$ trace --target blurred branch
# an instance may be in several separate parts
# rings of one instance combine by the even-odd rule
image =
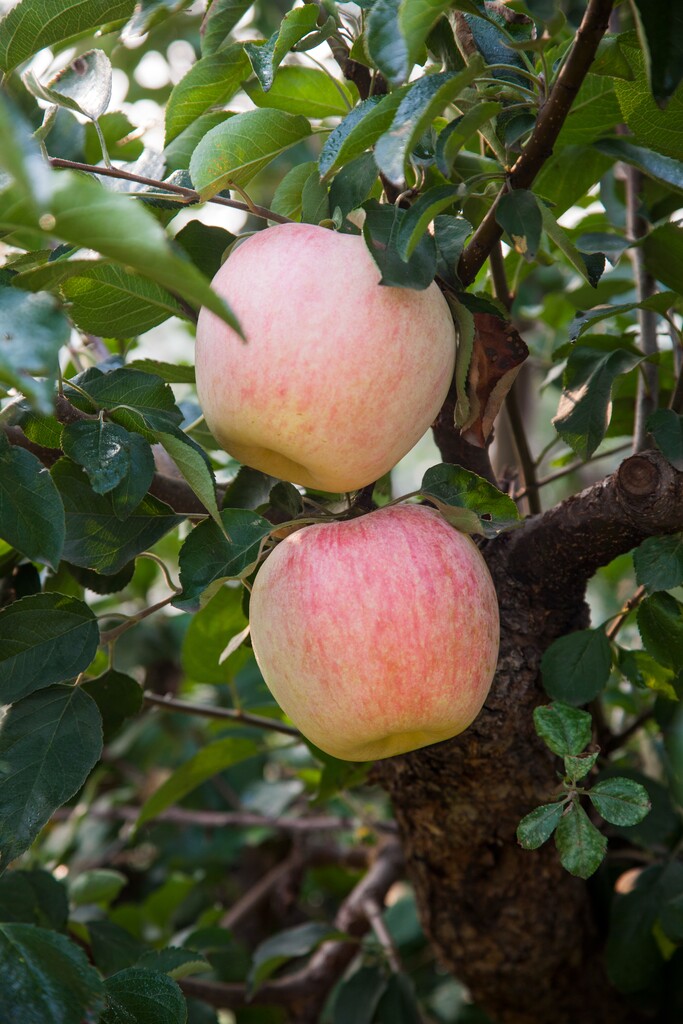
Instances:
[[[463,252],[457,274],[465,287],[470,285],[488,257],[494,245],[503,234],[496,220],[496,205],[501,196],[510,189],[528,189],[545,163],[552,154],[554,145],[584,79],[593,61],[599,44],[608,26],[613,0],[590,0],[578,30],[573,46],[553,85],[547,100],[541,109],[536,125],[524,149],[510,172],[506,183]]]
[[[77,170],[96,175],[130,181],[183,197],[186,203],[178,205],[188,205],[204,202],[200,197],[198,192],[192,189],[166,182],[141,176],[115,167],[103,167],[53,157],[48,160],[52,167],[57,168]],[[256,216],[279,223],[290,223],[291,219],[264,207],[218,196],[205,200],[216,205],[220,205],[250,213]],[[142,199],[146,193],[140,193]]]
[[[633,446],[634,453],[641,451],[648,443],[646,424],[648,417],[657,409],[659,386],[659,371],[657,365],[647,362],[641,365],[637,380]],[[639,214],[643,187],[643,174],[636,168],[628,165],[625,170],[626,176],[626,210],[627,222],[626,229],[629,240],[636,242],[648,233],[648,222]],[[628,249],[633,268],[636,294],[639,303],[643,302],[656,292],[655,280],[646,269],[644,252],[641,246],[635,244]],[[658,352],[656,313],[651,310],[639,308],[637,312],[640,337],[640,347],[645,356],[654,355]]]
[[[637,607],[645,596],[647,592],[645,586],[640,586],[635,592],[624,604],[622,608],[615,618],[611,625],[606,631],[606,635],[609,640],[614,640],[620,631],[633,609]]]
[[[334,984],[341,976],[358,951],[357,941],[369,930],[370,924],[364,908],[368,899],[382,906],[387,892],[403,873],[403,855],[398,841],[390,840],[378,848],[376,856],[367,873],[342,904],[334,922],[335,927],[349,936],[349,940],[337,940],[324,943],[311,958],[306,967],[289,975],[265,982],[249,1000],[246,985],[206,981],[195,978],[186,978],[179,982],[185,994],[197,998],[218,1009],[234,1009],[246,1005],[280,1005],[288,1007],[290,1020],[300,1024],[318,1024],[323,1007]]]
[[[275,719],[253,714],[237,709],[224,708],[205,704],[196,704],[168,697],[163,697],[146,691],[144,698],[146,704],[181,713],[219,719],[228,719],[243,724],[281,733],[291,737],[301,739],[301,733],[294,727]]]
[[[545,477],[538,479],[535,484],[535,488],[541,488],[553,482],[581,469],[590,464],[601,459],[609,457],[631,448],[631,443],[627,442],[592,457],[586,460],[578,460],[558,471]],[[516,494],[516,499],[524,497],[529,489],[529,485],[524,489]]]

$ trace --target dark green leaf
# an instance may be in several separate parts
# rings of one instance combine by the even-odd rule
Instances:
[[[405,211],[396,235],[396,247],[402,259],[409,260],[428,227],[434,220],[437,215],[453,204],[456,198],[457,188],[452,186],[436,186],[423,193],[409,209]]]
[[[594,766],[600,753],[598,752],[575,755],[565,755],[564,760],[565,775],[574,783],[583,778],[589,773]]]
[[[436,249],[433,237],[425,233],[418,241],[410,258],[406,262],[401,256],[398,250],[398,240],[407,212],[396,206],[385,204],[380,204],[372,198],[362,205],[366,214],[363,226],[363,234],[369,251],[381,273],[381,284],[386,285],[421,290],[428,288],[434,278],[436,271]]]
[[[474,513],[479,521],[481,532],[490,537],[518,522],[519,516],[516,506],[512,500],[487,481],[473,473],[462,468],[444,463],[430,468],[425,474],[419,489],[421,494],[434,498],[448,506],[470,510]]]
[[[69,322],[59,308],[54,296],[44,293],[30,295],[10,287],[0,287],[0,382],[21,391],[41,412],[48,413],[52,410],[53,386],[58,373],[58,354],[61,347],[68,343],[70,332]]]
[[[64,936],[29,924],[0,924],[0,975],[4,981],[0,989],[0,1019],[6,1024],[76,1024],[83,1020],[98,1020],[105,1003],[103,984],[96,970],[91,967],[83,950]]]
[[[151,485],[155,471],[154,458],[150,444],[140,434],[130,434],[128,441],[130,453],[130,473],[114,489],[111,493],[114,514],[117,519],[125,520],[137,509]]]
[[[604,631],[600,629],[587,629],[568,634],[555,640],[545,652],[541,662],[541,669],[544,688],[550,697],[572,705],[579,705],[587,703],[596,697],[608,682],[611,668],[611,648]]]
[[[683,892],[681,892],[666,903],[663,907],[660,916],[660,924],[667,937],[673,942],[679,945],[683,942]]]
[[[573,875],[583,878],[588,878],[597,870],[605,856],[607,841],[591,822],[583,808],[577,803],[572,803],[560,820],[555,831],[555,839],[563,867]]]
[[[553,215],[545,204],[539,204],[544,230],[548,236],[563,253],[570,263],[578,272],[592,287],[596,288],[604,271],[605,265],[605,256],[601,253],[582,253],[573,244],[564,230],[557,222]]]
[[[422,77],[410,86],[401,100],[389,130],[378,139],[375,149],[375,155],[378,166],[391,183],[399,187],[403,184],[411,152],[422,134],[436,116],[483,71],[483,63],[475,57],[463,71],[457,73],[445,72]]]
[[[543,220],[538,202],[532,192],[522,189],[518,189],[503,194],[495,208],[497,222],[507,233],[515,250],[521,254],[533,258],[537,253],[541,239]]]
[[[634,553],[634,562],[637,583],[645,587],[649,592],[672,589],[683,584],[683,535],[679,533],[667,536],[647,538]]]
[[[341,169],[332,182],[329,193],[329,201],[330,211],[334,216],[336,209],[341,212],[342,217],[346,217],[352,210],[359,208],[368,197],[378,178],[378,172],[372,153],[365,153],[351,161]]]
[[[90,920],[87,925],[93,959],[98,968],[106,975],[111,974],[133,965],[143,953],[146,947],[128,931],[108,920]]]
[[[131,967],[112,975],[105,983],[108,1006],[100,1020],[100,1024],[154,1024],[187,1024],[187,1006],[181,990],[175,982],[165,974],[154,971]]]
[[[387,986],[387,978],[380,966],[362,966],[341,984],[335,1001],[333,1024],[372,1024],[376,1008]]]
[[[627,124],[637,143],[677,159],[681,157],[681,116],[683,112],[683,91],[679,88],[669,102],[666,110],[660,109],[652,94],[646,57],[636,32],[620,35],[620,46],[635,76],[633,81],[614,79],[614,87],[623,119]],[[613,122],[605,131],[613,130]]]
[[[683,12],[677,4],[672,4],[666,0],[634,0],[638,13],[638,28],[650,84],[655,99],[662,105],[672,96],[683,78]]]
[[[647,428],[652,435],[658,447],[669,461],[679,470],[683,469],[683,416],[679,415],[670,409],[660,409],[648,417]]]
[[[112,67],[108,56],[101,50],[91,50],[78,56],[67,66],[45,84],[40,83],[29,69],[23,76],[24,83],[33,95],[49,103],[64,107],[81,114],[93,120],[99,119],[106,111],[111,98],[112,82]]]
[[[286,150],[308,136],[311,130],[306,118],[279,110],[257,109],[238,114],[212,129],[205,135],[194,151],[190,163],[190,175],[203,200],[209,199],[231,183],[243,187],[260,171]]]
[[[437,251],[437,274],[454,287],[460,289],[461,285],[457,275],[458,264],[467,238],[472,231],[472,225],[464,218],[447,215],[438,215],[434,222],[434,235]],[[465,354],[466,339],[470,332],[470,323],[465,328],[459,324],[459,346],[455,361],[468,369],[471,356],[471,347],[468,355]],[[458,374],[458,401],[463,394],[466,398],[465,384]],[[459,309],[463,308],[461,303],[458,303]],[[473,344],[473,321],[472,322],[472,339]],[[467,320],[472,320],[471,314]]]
[[[366,43],[369,56],[389,82],[393,85],[398,85],[404,82],[408,77],[414,62],[409,53],[408,44],[399,27],[399,12],[402,0],[377,0],[373,4],[367,19]]]
[[[557,825],[566,803],[561,802],[538,807],[523,818],[520,822],[516,833],[518,841],[524,849],[537,849],[551,836]]]
[[[94,614],[84,602],[58,593],[34,594],[13,602],[0,612],[0,700],[3,705],[12,703],[37,690],[76,676],[88,667],[95,655],[99,640],[99,631]]]
[[[480,10],[476,15],[465,13],[464,17],[478,49],[488,63],[502,64],[524,69],[525,65],[521,54],[508,45],[511,35],[518,41],[530,41],[533,28],[531,20],[522,15],[515,22],[506,20],[503,16],[496,16],[495,8],[489,8],[485,17]],[[528,87],[528,81],[514,70],[500,69],[492,72],[494,77]]]
[[[2,784],[0,788],[0,862],[4,867],[28,848],[57,808],[76,793],[83,784],[100,756],[102,747],[101,719],[95,702],[78,687],[58,684],[32,694],[10,707],[0,724],[0,760]]]
[[[69,305],[69,312],[75,324],[82,330],[100,336],[119,338],[129,338],[141,334],[162,323],[171,316],[187,319],[187,314],[179,303],[165,288],[136,274],[132,274],[120,267],[105,265],[93,266],[91,261],[91,266],[83,268],[84,272],[64,280],[61,290]]]
[[[500,103],[491,101],[477,103],[466,114],[451,121],[441,132],[438,137],[435,155],[438,168],[445,177],[449,177],[452,171],[454,159],[465,144],[480,127],[501,111],[502,107]]]
[[[207,11],[202,24],[200,36],[202,53],[204,56],[216,52],[237,23],[250,8],[253,4],[248,0],[213,0]]]
[[[165,120],[165,140],[166,146],[208,110],[216,105],[226,103],[239,88],[241,83],[249,74],[249,63],[242,43],[237,43],[203,57],[193,65],[172,91],[166,107]]]
[[[25,213],[32,227],[42,210],[48,205],[51,196],[54,176],[44,159],[37,139],[32,134],[32,127],[3,93],[0,97],[0,134],[4,140],[0,150],[0,168],[7,172],[13,181],[17,193],[15,198],[6,189],[6,181],[1,182],[0,189],[4,189],[3,204],[11,203],[13,198],[22,200],[26,208]],[[0,34],[6,22],[0,21]],[[0,215],[0,221],[4,215],[4,210]],[[39,241],[36,248],[42,247]]]
[[[678,190],[683,192],[683,163],[679,161],[634,144],[623,138],[598,140],[594,145],[601,153],[634,166],[641,170],[651,177]]]
[[[318,162],[321,177],[329,177],[333,172],[371,147],[390,126],[403,96],[407,93],[407,87],[381,97],[373,96],[357,104],[328,136],[322,148]]]
[[[578,344],[570,354],[564,374],[562,397],[553,423],[562,439],[583,459],[589,459],[604,437],[610,420],[612,388],[617,377],[632,370],[641,360],[638,356],[624,349],[618,348],[608,352]]]
[[[323,941],[339,937],[340,933],[326,924],[315,922],[309,922],[278,933],[267,939],[256,948],[248,981],[252,990],[256,989],[282,965],[290,959],[303,956],[315,950]]]
[[[609,979],[620,991],[630,993],[647,987],[656,980],[662,965],[661,954],[653,931],[660,909],[667,900],[681,890],[681,864],[672,864],[663,869],[660,865],[646,868],[639,875],[632,891],[615,897],[611,911],[610,927],[606,953],[606,960]]]
[[[270,207],[273,211],[294,220],[300,221],[302,213],[303,191],[305,185],[315,171],[317,166],[314,161],[306,161],[294,165],[280,181],[273,195]]]
[[[72,36],[104,24],[127,20],[133,12],[135,0],[82,0],[77,5],[71,0],[21,0],[0,22],[0,69],[7,71],[22,63],[43,48],[60,43]]]
[[[213,518],[218,521],[219,514],[216,495],[216,484],[213,470],[202,448],[198,445],[186,434],[179,430],[171,432],[159,432],[154,439],[163,446],[195,494]]]
[[[301,211],[301,219],[303,223],[317,224],[329,218],[330,211],[327,187],[321,182],[317,168],[314,168],[304,183],[301,198],[302,202]]]
[[[624,304],[599,307],[579,314],[573,319],[569,327],[569,337],[572,342],[577,340],[584,332],[603,320],[608,319],[626,314],[638,308],[638,303],[633,302]]]
[[[129,432],[120,426],[98,419],[94,421],[79,421],[65,426],[62,436],[63,451],[66,455],[85,469],[93,489],[98,495],[110,491],[126,477],[130,469],[130,450],[128,444]]]
[[[559,150],[547,161],[534,183],[535,193],[553,204],[553,213],[557,218],[587,193],[589,189],[596,185],[611,166],[612,160],[600,153],[590,144],[567,146]]]
[[[266,93],[254,80],[243,86],[247,94],[257,107],[278,110],[294,115],[302,115],[307,118],[322,118],[334,116],[343,116],[352,106],[353,98],[344,85],[331,77],[324,70],[298,65],[288,65],[280,68],[271,87]]]
[[[116,574],[139,553],[150,547],[185,518],[175,514],[171,508],[151,495],[147,495],[123,521],[117,518],[114,508],[116,490],[108,495],[97,495],[90,486],[85,472],[67,459],[60,459],[53,468],[52,474],[64,502],[66,517],[66,539],[63,556],[66,561],[106,575]],[[125,480],[119,487],[125,486]]]
[[[270,493],[274,485],[278,482],[276,478],[247,466],[242,466],[225,491],[223,509],[246,509],[255,510],[268,504]]]
[[[591,741],[592,733],[592,719],[589,713],[558,702],[552,704],[540,706],[535,709],[533,715],[536,732],[554,754],[562,757],[579,755]]]
[[[657,227],[646,236],[642,244],[646,266],[650,273],[667,287],[678,293],[683,293],[683,228],[676,223],[668,223]]]
[[[665,592],[659,592],[647,597],[640,605],[637,615],[638,627],[646,650],[655,658],[670,667],[679,668],[683,663],[683,606],[672,596]]]
[[[34,454],[22,448],[9,444],[4,434],[0,430],[0,537],[26,557],[56,568],[60,560],[65,537],[64,512],[61,500],[48,471]]]
[[[416,63],[423,52],[424,45],[431,30],[443,13],[447,11],[452,6],[450,0],[401,0],[398,9],[398,28],[407,45],[409,63]]]
[[[588,793],[589,798],[598,812],[606,821],[622,827],[635,825],[644,819],[650,809],[650,803],[647,792],[644,787],[632,780],[624,777],[613,777],[597,783]]]
[[[413,982],[406,974],[391,974],[386,989],[378,1005],[377,1018],[379,1024],[422,1024],[422,1019],[418,1007]]]
[[[102,675],[84,682],[81,687],[96,703],[102,717],[104,743],[109,742],[116,734],[126,719],[137,714],[143,706],[143,692],[139,683],[129,675],[110,669]]]
[[[178,802],[187,794],[209,779],[235,764],[239,763],[260,752],[260,746],[252,740],[231,737],[214,741],[204,746],[200,751],[174,771],[164,783],[147,799],[142,808],[136,824],[138,828],[170,806]]]
[[[56,880],[50,872],[45,870],[13,870],[0,878],[0,921],[7,922],[31,924],[52,929],[56,931],[65,931],[68,919],[68,901],[66,887]]]
[[[174,242],[182,247],[194,263],[207,277],[212,278],[220,268],[226,250],[235,240],[235,236],[222,228],[209,226],[197,221],[191,221],[175,235]],[[170,382],[180,381],[180,376],[169,377],[155,369],[150,359],[148,372],[156,372]],[[194,372],[192,367],[182,367],[175,371],[191,372],[191,378],[183,378],[184,382],[194,383]],[[136,360],[135,364],[141,369],[145,368]]]
[[[286,13],[277,31],[266,41],[244,44],[244,50],[264,92],[268,92],[273,85],[276,70],[292,47],[316,26],[318,11],[314,4],[295,8]]]
[[[182,413],[177,407],[172,389],[159,378],[139,370],[126,367],[116,369],[105,374],[96,371],[76,380],[80,389],[87,394],[96,410],[105,410],[117,421],[128,429],[153,435],[157,432],[173,432],[182,421]]]
[[[213,583],[219,580],[244,577],[252,571],[258,559],[264,540],[273,530],[272,524],[260,516],[250,511],[238,509],[225,509],[220,514],[223,530],[213,521],[207,520],[193,529],[182,546],[179,557],[180,579],[183,589],[180,601],[174,602],[181,606],[195,601]]]

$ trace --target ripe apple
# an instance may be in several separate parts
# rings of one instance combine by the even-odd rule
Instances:
[[[448,306],[435,283],[423,291],[379,286],[380,275],[361,238],[306,224],[285,224],[259,231],[236,249],[215,276],[212,288],[229,302],[239,321],[247,342],[205,307],[199,314],[196,348],[196,380],[199,399],[207,424],[219,443],[240,462],[280,478],[328,492],[353,491],[380,478],[412,448],[435,418],[445,398],[453,374],[455,351],[455,330]]]
[[[251,636],[255,655],[267,685],[286,714],[309,740],[331,755],[351,761],[375,760],[416,749],[457,735],[470,725],[484,703],[496,668],[499,639],[498,607],[493,582],[480,552],[470,538],[456,531],[433,509],[415,504],[388,507],[352,520],[305,527],[289,535],[271,553],[256,576],[250,603]]]

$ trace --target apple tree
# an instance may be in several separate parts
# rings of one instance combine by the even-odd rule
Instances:
[[[0,28],[0,844],[0,1015],[3,1024],[278,1024],[412,1024],[602,1024],[683,1020],[683,227],[683,8],[676,0],[313,0],[291,7],[260,0],[5,0]],[[238,331],[239,319],[209,283],[243,236],[293,221],[361,238],[387,289],[442,290],[459,336],[453,382],[428,438],[392,471],[354,493],[326,494],[236,463],[212,438],[198,405],[193,364],[194,329],[202,307]],[[306,740],[273,700],[256,665],[249,635],[249,593],[263,558],[291,531],[368,514],[398,499],[427,503],[476,540],[495,582],[502,625],[497,673],[482,712],[461,736],[369,764],[338,761]],[[310,281],[310,304],[325,304],[325,266]],[[359,379],[375,413],[388,395]],[[311,402],[320,408],[332,399],[311,381]],[[332,313],[342,323],[355,299],[349,293]]]

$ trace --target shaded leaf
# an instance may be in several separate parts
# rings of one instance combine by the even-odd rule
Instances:
[[[68,343],[70,336],[70,325],[53,296],[46,293],[31,295],[10,287],[0,287],[0,382],[24,393],[31,403],[44,413],[52,412],[54,382],[59,371],[58,354],[61,347]]]
[[[639,606],[637,616],[637,624],[646,650],[655,658],[667,666],[678,669],[683,663],[683,606],[672,596],[665,592],[658,592],[646,598]]]
[[[332,131],[328,136],[322,148],[318,162],[320,173],[323,178],[329,177],[333,172],[370,148],[391,125],[396,111],[407,88],[403,88],[384,96],[372,96],[358,103]]]
[[[605,265],[605,258],[603,253],[581,253],[573,244],[543,202],[539,207],[545,232],[563,253],[571,264],[578,272],[592,287],[596,287],[604,271]]]
[[[139,683],[129,675],[111,669],[101,675],[85,682],[80,686],[96,703],[102,717],[104,743],[108,742],[115,736],[126,719],[135,715],[143,708],[143,690]]]
[[[560,802],[538,807],[523,818],[520,822],[516,833],[519,844],[525,849],[538,849],[552,835],[562,815],[566,803]]]
[[[58,684],[47,689],[36,692],[11,706],[0,723],[0,759],[2,784],[0,788],[0,840],[1,862],[4,867],[29,847],[56,809],[74,795],[83,784],[100,756],[102,747],[101,719],[95,702],[78,687]]]
[[[378,203],[374,198],[362,204],[366,214],[363,224],[363,235],[370,254],[381,272],[381,285],[403,287],[418,290],[427,289],[433,280],[436,270],[436,250],[433,237],[425,233],[418,241],[410,257],[407,261],[402,258],[398,250],[398,239],[408,211],[403,210],[396,206]]]
[[[10,444],[0,429],[0,537],[26,557],[56,568],[60,560],[65,537],[64,511],[61,500],[48,471],[34,454],[22,448]]]
[[[130,469],[130,450],[128,446],[129,432],[115,424],[106,422],[98,418],[96,421],[79,421],[65,426],[62,435],[63,453],[85,469],[93,489],[97,494],[103,494],[111,490],[125,478]]]
[[[13,870],[0,878],[0,921],[30,924],[50,928],[55,931],[62,931],[66,929],[69,911],[66,887],[47,870]]]
[[[176,980],[199,973],[203,973],[212,970],[211,964],[203,955],[192,949],[186,949],[178,947],[169,947],[159,950],[152,950],[142,955],[134,966],[163,973]]]
[[[92,903],[98,903],[107,905],[115,899],[128,882],[126,875],[116,870],[105,868],[99,868],[84,871],[69,878],[69,898],[76,906],[80,906]]]
[[[362,966],[341,983],[335,1002],[333,1024],[372,1024],[376,1008],[387,985],[387,979],[383,970],[377,965]]]
[[[587,703],[596,697],[608,682],[611,668],[611,650],[609,641],[602,629],[585,629],[561,636],[548,647],[541,660],[541,670],[544,688],[551,697],[572,705],[579,705]]]
[[[632,780],[624,777],[613,777],[597,783],[591,789],[587,795],[598,812],[606,821],[622,827],[636,825],[649,813],[650,803],[647,792],[644,787]]]
[[[180,576],[183,591],[179,600],[173,602],[179,606],[196,601],[209,585],[219,580],[246,576],[252,571],[258,559],[264,540],[273,530],[273,525],[259,515],[247,510],[237,509],[224,509],[220,514],[223,530],[214,522],[208,520],[194,528],[185,541],[179,554]]]
[[[151,374],[129,367],[121,367],[104,374],[96,369],[74,379],[80,390],[69,393],[68,382],[65,389],[70,398],[78,405],[80,392],[85,392],[96,411],[105,410],[114,419],[128,429],[146,434],[154,435],[158,432],[173,432],[182,421],[182,413],[177,406],[172,389],[161,379]]]
[[[463,115],[453,120],[440,132],[437,142],[435,153],[436,162],[439,169],[445,177],[450,177],[453,167],[453,162],[458,153],[465,144],[480,127],[502,110],[501,103],[489,101],[478,103]]]
[[[420,240],[437,215],[453,204],[456,198],[457,188],[450,186],[437,186],[426,191],[406,210],[397,233],[396,243],[399,254],[406,261],[410,258]],[[470,230],[470,224],[464,222]]]
[[[683,12],[678,5],[672,4],[666,0],[635,0],[638,16],[637,23],[651,89],[656,100],[662,105],[670,98],[683,78]]]
[[[34,594],[13,602],[0,612],[0,701],[3,705],[13,703],[34,691],[76,676],[90,665],[95,655],[99,640],[97,620],[89,607],[78,599],[57,593]]]
[[[257,947],[254,953],[252,965],[247,981],[254,991],[283,964],[293,958],[304,956],[313,951],[325,940],[343,937],[337,930],[325,924],[314,922],[308,922],[278,933],[268,938]]]
[[[647,419],[647,429],[652,435],[658,447],[669,461],[678,469],[683,469],[683,416],[679,415],[670,409],[659,409]]]
[[[595,145],[600,152],[636,167],[655,179],[678,190],[683,192],[683,162],[655,152],[644,147],[635,145],[623,138],[598,140]]]
[[[592,731],[592,719],[589,713],[559,702],[537,707],[534,711],[533,716],[536,732],[552,752],[562,757],[579,755],[591,741]]]
[[[174,981],[165,974],[135,967],[131,967],[118,972],[106,980],[105,987],[108,1003],[107,1008],[100,1019],[100,1024],[128,1024],[132,1022],[143,1024],[163,1021],[163,1024],[187,1024],[187,1006],[181,990]]]
[[[583,878],[588,878],[597,870],[605,856],[607,841],[591,822],[583,808],[577,803],[571,803],[566,813],[561,817],[555,832],[555,839],[563,867],[573,875]]]
[[[414,57],[409,52],[408,44],[399,27],[399,12],[402,0],[377,0],[373,4],[367,19],[366,44],[369,55],[386,79],[393,85],[399,85],[407,79],[414,63]]]
[[[536,255],[540,244],[543,225],[543,217],[537,200],[532,192],[522,189],[516,189],[503,194],[496,205],[495,209],[497,222],[507,233],[515,250],[522,255],[532,258]]]
[[[683,585],[683,534],[679,533],[667,536],[647,538],[634,553],[634,562],[637,583],[645,587],[650,592],[671,589]]]
[[[649,272],[667,287],[679,293],[683,293],[683,229],[677,224],[669,223],[658,226],[646,236],[642,243],[646,266]]]

